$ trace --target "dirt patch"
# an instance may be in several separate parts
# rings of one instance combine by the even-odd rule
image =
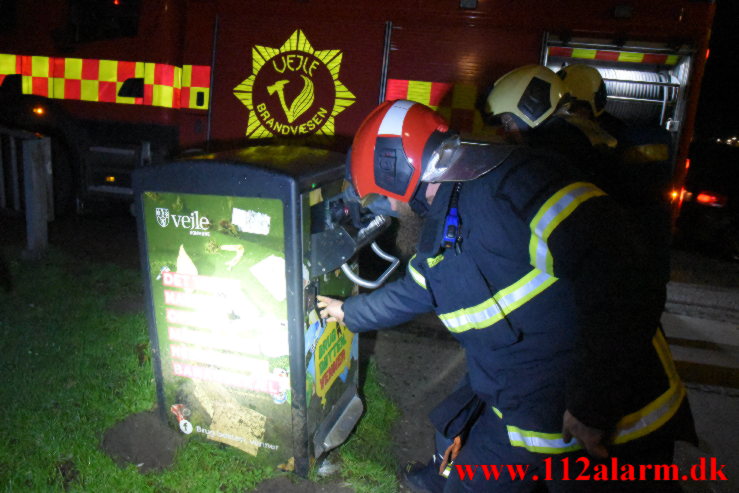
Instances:
[[[155,411],[148,411],[131,415],[105,432],[102,443],[102,448],[119,466],[124,467],[131,463],[137,466],[140,472],[146,472],[152,470],[160,470],[171,466],[178,448],[182,443],[182,437],[165,423]]]
[[[60,476],[62,480],[63,487],[66,492],[71,486],[77,479],[79,475],[79,472],[74,462],[70,459],[66,459],[61,461],[56,464],[56,469]]]
[[[466,369],[464,352],[434,315],[426,315],[397,328],[373,333],[362,334],[359,351],[366,344],[365,356],[374,356],[377,365],[379,382],[387,394],[397,405],[401,414],[393,429],[394,454],[399,468],[412,461],[426,462],[434,453],[434,429],[428,418],[430,411],[447,396],[463,376]]]

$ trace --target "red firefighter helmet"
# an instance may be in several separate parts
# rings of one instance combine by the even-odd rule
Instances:
[[[375,193],[394,198],[404,202],[410,202],[421,181],[424,173],[431,161],[439,161],[439,151],[444,149],[446,141],[450,148],[460,144],[457,134],[449,131],[449,126],[441,116],[423,104],[405,100],[383,102],[365,118],[354,138],[351,154],[350,172],[353,183],[360,197]]]

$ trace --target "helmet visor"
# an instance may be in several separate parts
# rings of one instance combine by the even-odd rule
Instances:
[[[517,146],[509,145],[467,141],[463,142],[455,136],[444,141],[431,156],[429,163],[421,178],[422,182],[467,181],[475,179],[494,169],[505,161]]]

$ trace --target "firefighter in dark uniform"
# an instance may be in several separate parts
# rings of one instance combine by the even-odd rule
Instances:
[[[373,292],[341,300],[319,296],[322,317],[343,322],[351,331],[360,332],[394,326],[433,310],[466,351],[468,370],[467,378],[431,417],[438,431],[455,442],[451,472],[446,481],[410,485],[418,491],[533,491],[538,476],[553,491],[594,491],[606,482],[562,481],[567,458],[588,457],[592,465],[611,456],[632,463],[670,463],[675,438],[692,429],[683,386],[676,373],[664,336],[658,327],[662,307],[651,302],[655,281],[621,212],[603,191],[581,178],[566,162],[547,153],[518,146],[473,145],[460,142],[440,116],[419,103],[399,101],[383,103],[365,119],[354,140],[350,166],[352,182],[361,198],[373,194],[386,197],[394,211],[409,206],[426,217],[415,257],[410,260],[404,277]],[[557,88],[535,81],[522,102],[526,118],[544,118],[550,104],[561,96]],[[525,479],[486,478],[484,473],[463,477],[459,472],[482,464],[521,465],[528,468]]]
[[[574,65],[555,73],[543,65],[527,65],[513,70],[499,79],[487,99],[484,112],[488,118],[512,118],[522,132],[521,137],[527,145],[556,152],[562,155],[591,181],[603,189],[602,177],[609,175],[616,166],[618,139],[602,127],[594,115],[602,115],[606,96],[604,83],[595,69],[582,65]],[[559,88],[565,96],[544,120],[530,121],[516,106],[518,98],[530,80],[543,80]],[[590,70],[597,74],[599,85]],[[558,82],[558,77],[566,83]]]
[[[671,163],[672,147],[672,137],[668,131],[656,125],[651,126],[626,124],[605,110],[607,93],[605,84],[598,70],[585,64],[572,64],[556,72],[565,83],[569,97],[566,114],[573,115],[569,121],[576,125],[581,121],[580,130],[591,137],[591,148],[597,151],[601,159],[583,165],[591,168],[595,183],[615,199],[625,210],[640,231],[654,262],[658,266],[665,287],[670,278],[670,256],[672,217],[669,195],[673,171]],[[613,135],[615,147],[611,153],[611,143],[607,150],[597,144],[603,141],[594,136],[600,134]],[[581,156],[587,153],[576,150]]]

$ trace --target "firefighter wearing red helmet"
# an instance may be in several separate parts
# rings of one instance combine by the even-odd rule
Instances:
[[[462,144],[459,135],[451,130],[443,118],[427,106],[407,100],[385,102],[377,107],[362,123],[353,141],[349,170],[352,182],[360,197],[377,194],[399,202],[409,203],[414,212],[424,215],[429,206],[426,196],[428,183],[471,180],[484,174],[506,157],[512,150],[512,146],[485,146],[486,159],[478,159],[481,150],[480,146]]]
[[[623,491],[665,491],[668,482],[566,482],[562,468],[580,459],[599,465],[609,456],[619,457],[619,464],[671,463],[675,438],[695,438],[683,385],[677,375],[659,321],[662,309],[651,301],[659,285],[619,209],[604,192],[582,178],[561,159],[549,153],[520,146],[477,145],[460,141],[437,115],[415,102],[386,102],[366,118],[355,137],[350,166],[351,179],[361,198],[376,193],[388,198],[395,209],[416,199],[426,210],[416,254],[409,262],[405,276],[372,292],[341,300],[319,296],[320,315],[357,333],[396,326],[432,310],[465,350],[468,372],[462,383],[429,415],[439,435],[436,455],[428,464],[406,470],[402,478],[412,491],[534,491],[537,478],[549,478],[558,491],[600,491],[601,487]],[[483,474],[463,478],[458,467],[449,468],[448,479],[441,475],[450,459],[458,466],[519,464],[527,470],[525,478],[503,477],[488,481]]]
[[[381,104],[364,120],[353,143],[350,169],[353,182],[360,196],[365,196],[371,193],[379,193],[409,203],[421,180],[424,155],[434,151],[444,139],[454,139],[455,134],[449,131],[449,127],[442,117],[421,104],[403,100]]]

